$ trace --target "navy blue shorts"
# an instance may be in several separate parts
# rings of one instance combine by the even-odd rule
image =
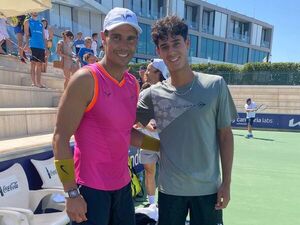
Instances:
[[[23,26],[15,26],[14,29],[15,34],[20,33],[23,35],[24,35],[24,31]]]
[[[181,196],[169,195],[159,192],[158,201],[159,214],[159,218],[158,225],[185,225],[186,218],[189,211],[190,215],[190,225],[223,225],[222,210],[215,210],[215,205],[217,201],[217,194],[208,195],[202,196]]]
[[[45,62],[45,49],[35,48],[31,48],[32,55],[31,57],[31,61],[43,63]]]
[[[131,193],[131,187],[130,183],[122,188],[118,190],[114,191],[103,191],[90,188],[85,186],[81,186],[80,189],[81,194],[87,203],[87,213],[86,215],[88,220],[84,222],[80,223],[72,222],[72,225],[135,225],[135,214],[133,201]]]
[[[255,118],[246,118],[246,121],[247,125],[251,125],[252,127],[253,123],[253,122]]]

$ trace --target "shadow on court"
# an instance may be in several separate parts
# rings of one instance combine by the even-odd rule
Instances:
[[[254,138],[250,138],[252,139],[266,141],[276,141],[273,139],[266,138],[252,137]],[[236,136],[245,137],[246,139],[245,135],[239,134],[234,134],[234,136]]]

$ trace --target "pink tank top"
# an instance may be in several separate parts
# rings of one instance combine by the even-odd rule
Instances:
[[[88,187],[100,190],[117,190],[127,185],[130,181],[128,166],[128,153],[130,142],[130,136],[131,130],[136,118],[136,109],[139,89],[137,81],[134,76],[125,71],[123,79],[120,83],[116,80],[99,64],[95,63],[86,67],[93,75],[95,85],[93,98],[86,110],[75,134],[75,146],[74,153],[76,182]]]

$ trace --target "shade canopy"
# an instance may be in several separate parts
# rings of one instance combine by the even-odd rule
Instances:
[[[33,12],[40,12],[51,8],[51,0],[1,0],[0,9],[0,17],[7,17],[5,18],[12,17],[22,15]]]

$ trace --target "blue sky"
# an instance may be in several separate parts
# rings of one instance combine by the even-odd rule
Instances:
[[[283,1],[277,0],[207,0],[207,2],[223,7],[228,9],[263,21],[274,26],[272,53],[271,62],[300,62],[300,0],[287,0]]]

